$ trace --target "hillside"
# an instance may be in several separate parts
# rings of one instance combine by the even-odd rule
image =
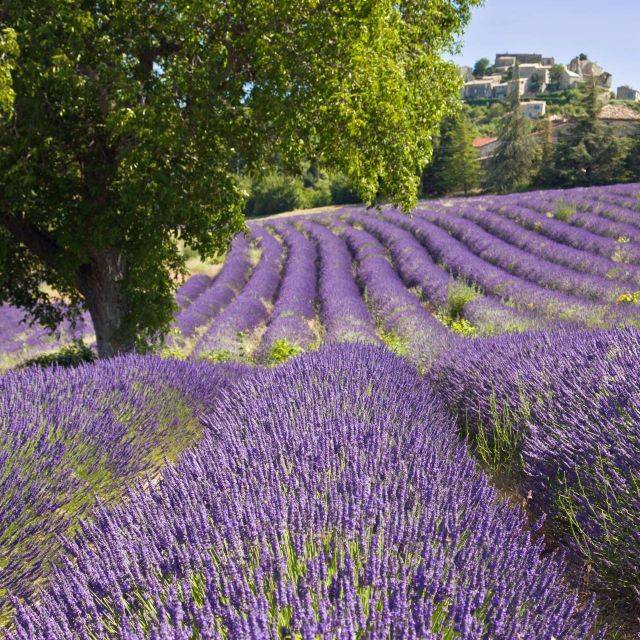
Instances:
[[[420,366],[427,366],[441,347],[460,336],[488,335],[544,327],[575,326],[604,327],[638,323],[640,279],[640,185],[614,186],[420,202],[411,218],[385,207],[378,213],[359,207],[346,207],[320,213],[278,216],[249,224],[249,233],[236,239],[218,276],[195,275],[177,293],[179,309],[169,341],[172,355],[268,362],[276,344],[304,350],[323,344],[354,340],[388,344]],[[17,322],[18,312],[5,307],[1,348],[6,364],[50,347],[43,331],[29,331]]]
[[[621,639],[637,635],[640,508],[640,367],[640,184],[421,202],[410,217],[385,207],[378,212],[357,207],[287,214],[250,223],[247,235],[238,236],[216,274],[194,274],[177,292],[178,312],[162,358],[133,356],[67,369],[33,367],[0,375],[0,545],[0,620],[10,640],[59,640],[71,638],[366,637]],[[5,366],[69,341],[75,331],[91,341],[89,322],[52,338],[18,323],[18,311],[4,307],[1,350]]]

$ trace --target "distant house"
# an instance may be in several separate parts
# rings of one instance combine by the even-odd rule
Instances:
[[[635,133],[640,127],[640,112],[639,112],[627,105],[621,104],[607,103],[601,110],[598,117],[604,124],[614,129],[614,133],[618,135],[626,135]]]
[[[612,75],[604,70],[599,64],[590,60],[577,57],[570,61],[569,65],[567,65],[568,70],[576,74],[580,77],[580,81],[595,80],[598,85],[610,89],[612,84]]]
[[[498,100],[503,100],[510,96],[514,88],[514,81],[510,81],[508,82],[498,82],[492,86],[492,98]],[[519,95],[523,95],[525,93],[528,80],[525,78],[519,78]]]
[[[492,75],[477,80],[468,76],[469,67],[460,67],[460,73],[467,79],[463,93],[464,99],[471,100],[505,99],[511,92],[511,80],[517,72],[520,79],[519,95],[532,97],[536,94],[543,93],[550,88],[552,71],[555,63],[554,57],[547,57],[534,53],[496,54]],[[587,59],[576,57],[567,66],[563,66],[558,80],[554,75],[554,90],[574,89],[581,82],[593,80],[601,87],[610,90],[612,83],[612,76],[597,63]],[[640,101],[640,93],[629,90],[630,99]]]
[[[478,137],[473,140],[472,145],[477,152],[478,156],[478,160],[483,161],[493,155],[498,145],[498,138],[494,137]]]
[[[545,57],[540,54],[532,53],[506,53],[502,54],[496,54],[494,67],[498,67],[505,64],[509,67],[513,67],[516,64],[520,65],[527,64],[537,64],[547,66],[553,66],[554,62],[554,58],[550,57]]]
[[[497,54],[495,58],[494,70],[499,73],[507,73],[509,69],[513,68],[516,64],[517,60],[514,56],[507,54]]]
[[[640,91],[633,89],[627,85],[624,85],[617,88],[616,96],[618,100],[623,100],[627,101],[640,102]]]
[[[532,101],[522,102],[521,105],[521,109],[525,116],[531,119],[538,119],[546,114],[546,101],[540,100],[530,100]]]
[[[466,82],[463,89],[463,97],[467,100],[490,99],[492,98],[493,81],[486,79],[481,80],[474,80]]]
[[[551,67],[547,67],[540,64],[523,64],[518,67],[519,78],[527,80],[526,81],[525,93],[539,93],[544,92],[550,80],[550,75]]]
[[[474,81],[473,71],[472,67],[468,66],[459,66],[458,69],[460,75],[463,79],[464,82]]]
[[[577,73],[565,67],[564,67],[560,76],[560,81],[559,85],[561,90],[574,89],[582,80],[581,75]]]

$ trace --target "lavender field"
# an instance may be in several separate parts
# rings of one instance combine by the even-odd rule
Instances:
[[[420,202],[411,217],[384,206],[379,212],[356,206],[252,221],[246,234],[236,237],[217,275],[192,275],[176,293],[178,310],[164,347],[156,355],[123,357],[69,369],[15,366],[79,338],[93,342],[89,318],[55,336],[21,323],[18,310],[0,308],[0,492],[0,631],[9,639],[381,638],[569,640],[640,638],[640,184],[614,186]]]

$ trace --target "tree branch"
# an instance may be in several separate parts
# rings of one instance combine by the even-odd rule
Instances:
[[[48,266],[54,269],[58,266],[59,261],[63,254],[63,250],[51,235],[43,231],[33,224],[25,220],[20,219],[11,213],[4,211],[0,211],[0,226],[4,227],[15,239],[23,244],[33,253],[37,256]]]

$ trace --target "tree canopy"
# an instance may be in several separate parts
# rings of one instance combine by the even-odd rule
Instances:
[[[532,174],[536,151],[536,145],[531,136],[531,127],[529,119],[525,116],[520,104],[519,77],[516,70],[508,105],[508,110],[502,117],[498,126],[498,146],[493,156],[489,158],[487,166],[487,185],[490,189],[499,193],[505,193],[517,190],[527,185]]]
[[[556,181],[564,186],[584,186],[614,182],[624,175],[624,167],[626,150],[625,141],[611,133],[598,118],[606,96],[594,81],[580,83],[571,127],[567,133],[559,137],[555,152],[555,165]]]
[[[54,0],[5,0],[1,6],[0,97],[5,116],[0,127],[0,301],[19,306],[50,327],[82,308],[89,310],[95,327],[99,354],[105,356],[129,350],[163,335],[174,312],[173,291],[185,271],[179,241],[185,242],[205,258],[224,251],[232,234],[243,229],[243,195],[234,170],[240,160],[247,171],[257,172],[274,156],[285,166],[299,167],[303,156],[343,172],[369,204],[384,199],[410,209],[416,197],[419,172],[431,156],[433,132],[457,100],[460,80],[455,65],[440,58],[444,51],[453,50],[477,0],[363,0],[348,3],[319,0],[258,0],[248,3],[235,0],[158,1],[96,0],[71,3]]]
[[[461,110],[458,114],[446,117],[441,123],[439,139],[435,149],[433,162],[427,167],[423,176],[423,187],[425,192],[434,195],[442,195],[462,192],[466,195],[479,186],[482,175],[482,168],[478,160],[477,153],[473,146],[474,132],[466,110]]]
[[[472,73],[474,77],[479,78],[483,77],[487,72],[490,68],[491,64],[488,58],[484,57],[476,61]]]

